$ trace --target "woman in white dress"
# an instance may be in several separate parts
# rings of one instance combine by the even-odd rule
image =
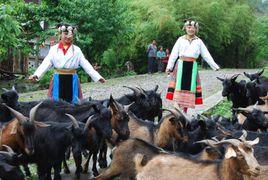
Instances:
[[[196,35],[199,29],[199,26],[197,22],[189,19],[185,21],[184,28],[186,30],[186,34],[178,38],[174,46],[170,55],[166,71],[171,77],[166,95],[166,99],[173,100],[175,105],[181,107],[186,113],[188,108],[195,108],[195,104],[203,104],[201,87],[200,80],[198,73],[197,64],[196,59],[201,55],[204,60],[208,63],[213,70],[218,70],[219,66],[214,62],[214,60],[207,49],[202,40],[198,37]]]
[[[80,48],[73,44],[73,36],[76,31],[76,27],[72,26],[68,24],[60,24],[58,27],[59,31],[61,34],[61,38],[59,43],[51,47],[48,54],[45,58],[41,64],[37,69],[34,74],[29,77],[29,80],[36,81],[40,79],[49,69],[53,67],[55,68],[55,72],[51,81],[48,96],[56,100],[61,99],[71,103],[77,103],[79,99],[82,99],[82,93],[80,84],[76,70],[81,66],[90,77],[96,82],[98,81],[102,83],[106,81],[92,66],[89,62],[84,56]]]

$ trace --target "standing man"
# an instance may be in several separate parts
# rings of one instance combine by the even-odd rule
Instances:
[[[40,79],[49,69],[53,67],[55,68],[55,72],[51,81],[50,84],[48,96],[56,100],[61,99],[71,103],[77,103],[79,99],[82,99],[82,92],[81,87],[76,70],[81,66],[86,72],[95,82],[99,82],[103,83],[106,81],[92,66],[89,62],[84,56],[81,50],[77,45],[73,45],[73,36],[76,31],[76,27],[68,24],[59,24],[58,28],[60,35],[60,42],[57,44],[51,47],[48,54],[45,58],[42,63],[37,69],[34,74],[29,77],[29,80],[36,81]]]
[[[148,63],[148,73],[151,74],[155,72],[156,66],[156,61],[157,51],[156,40],[154,40],[153,39],[152,44],[149,45],[147,49]]]

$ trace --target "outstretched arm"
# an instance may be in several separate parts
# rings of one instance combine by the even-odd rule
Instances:
[[[104,83],[106,81],[92,66],[89,62],[89,61],[85,59],[84,55],[83,55],[81,51],[80,64],[81,66],[86,72],[93,80],[94,82],[101,81],[99,82]]]
[[[200,48],[202,58],[206,61],[213,70],[219,70],[220,68],[215,62],[211,55],[210,54],[207,48],[201,39],[201,43]]]
[[[29,80],[34,81],[35,81],[41,78],[52,66],[51,59],[52,61],[52,53],[50,49],[48,54],[45,58],[41,64],[37,69],[34,74],[29,77]]]

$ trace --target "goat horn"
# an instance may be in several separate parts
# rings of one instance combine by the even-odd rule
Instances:
[[[222,140],[218,142],[217,141],[214,145],[229,144],[233,144],[231,145],[238,147],[236,146],[240,146],[238,145],[242,142],[237,139],[228,139],[226,140]]]
[[[232,75],[230,79],[235,79],[240,75],[242,74],[235,74],[233,75]]]
[[[253,108],[257,108],[258,102],[258,101],[254,104]]]
[[[10,146],[6,145],[1,145],[5,147],[10,154],[14,154],[15,153]]]
[[[91,115],[87,120],[86,125],[85,123],[84,131],[86,131],[91,123],[96,120],[94,119],[93,118],[94,115]]]
[[[206,140],[197,141],[193,143],[198,144],[203,143],[208,145],[212,147],[216,147],[215,144],[217,141],[208,139],[204,139]]]
[[[29,118],[26,117],[21,113],[8,106],[5,104],[3,105],[6,106],[17,119],[19,122],[23,122],[27,120]]]
[[[126,112],[128,112],[130,107],[136,102],[133,102],[128,105],[125,105],[124,108]]]
[[[30,122],[31,120],[33,122],[34,121],[36,112],[38,108],[42,103],[41,101],[40,103],[39,103],[31,109],[29,114],[30,118]]]
[[[247,133],[247,131],[246,130],[242,130],[243,133],[239,139],[243,141],[243,142],[246,141]]]
[[[135,94],[140,95],[141,93],[141,91],[139,89],[131,87],[125,86],[122,87],[127,88],[133,91],[134,93]]]
[[[252,110],[253,109],[247,108],[233,108],[233,110],[237,111],[241,111],[250,112],[251,114]]]
[[[2,88],[3,91],[8,92],[9,90],[5,88]]]
[[[198,115],[205,120],[209,120],[210,119],[205,116],[201,114]]]
[[[227,136],[231,136],[232,134],[232,133],[228,131],[218,123],[217,124],[217,129],[223,133],[223,134]]]
[[[156,93],[159,87],[157,84],[156,87],[155,86],[154,90]]]
[[[172,109],[168,109],[162,108],[162,110],[171,112],[177,119],[178,117],[179,119],[180,115],[177,111]]]
[[[179,105],[174,105],[174,107],[179,113],[180,114],[183,116],[186,121],[190,121],[185,113],[182,111],[181,110],[178,106]]]
[[[142,88],[141,87],[137,87],[135,88],[139,89],[142,94],[146,97],[147,97],[146,91]]]
[[[66,115],[71,119],[75,129],[79,128],[79,126],[78,122],[75,117],[70,114],[66,114],[68,113],[64,114]]]
[[[259,72],[258,73],[259,77],[264,71],[264,69],[263,69]]]
[[[12,154],[8,152],[4,151],[0,151],[0,154],[5,154],[9,156],[12,156]]]

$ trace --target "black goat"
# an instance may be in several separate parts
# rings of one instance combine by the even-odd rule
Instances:
[[[251,104],[249,104],[248,99],[246,96],[246,81],[242,80],[239,83],[235,81],[239,75],[240,74],[235,74],[237,75],[234,75],[230,78],[225,78],[225,79],[218,77],[216,78],[218,79],[221,81],[222,81],[223,88],[222,95],[223,97],[227,97],[228,100],[231,100],[233,105],[232,106],[233,108],[242,107],[246,107]]]
[[[264,70],[263,68],[262,70],[256,73],[248,73],[244,72],[244,75],[250,79],[252,81],[257,80],[261,83],[266,82],[268,82],[268,78],[264,76],[260,76],[263,74]]]
[[[8,151],[9,152],[4,151],[0,151],[0,179],[5,180],[24,180],[24,176],[22,172],[18,166],[18,159],[17,154],[15,154],[13,150],[9,147],[4,145],[2,146],[5,146]]]
[[[145,120],[154,121],[155,117],[158,117],[158,122],[162,117],[162,110],[161,112],[162,105],[162,101],[160,93],[157,93],[158,87],[157,85],[153,90],[145,90],[141,88],[136,88],[123,86],[133,91],[133,94],[129,94],[125,95],[118,99],[116,99],[117,102],[123,105],[128,105],[132,103],[134,104],[130,107],[130,111],[134,113],[137,117]],[[107,102],[110,100],[106,100]]]

